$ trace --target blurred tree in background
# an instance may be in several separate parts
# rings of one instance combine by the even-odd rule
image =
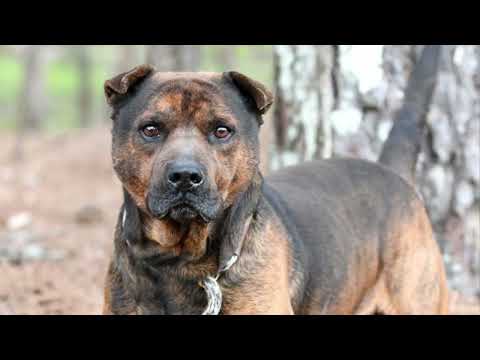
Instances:
[[[47,100],[44,93],[45,79],[44,67],[42,61],[42,47],[36,46],[27,46],[24,50],[23,63],[25,74],[23,78],[22,90],[20,96],[18,109],[19,111],[18,127],[24,131],[33,131],[38,130],[41,126],[41,120],[45,114],[45,101]]]
[[[274,46],[277,105],[275,115],[276,137],[271,159],[272,169],[306,160],[334,155],[366,158],[375,161],[392,125],[393,113],[400,108],[408,76],[423,47],[410,45],[366,46],[325,46]],[[445,46],[442,68],[427,121],[427,132],[417,172],[417,184],[427,206],[440,246],[444,252],[451,285],[469,295],[480,294],[480,46]]]
[[[147,50],[146,61],[156,67],[160,71],[198,71],[200,64],[201,49],[199,46],[191,45],[148,45]]]
[[[41,128],[41,122],[46,113],[46,103],[47,99],[44,92],[45,82],[45,68],[42,61],[43,49],[42,47],[30,45],[22,48],[22,56],[24,71],[23,79],[21,79],[20,91],[17,103],[18,118],[16,127],[17,137],[16,145],[14,151],[14,158],[21,159],[23,155],[22,142],[21,137],[25,132],[29,133],[37,131]]]
[[[276,147],[271,157],[272,166],[276,168],[314,159],[331,157],[332,152],[332,137],[329,119],[331,111],[335,108],[336,94],[336,86],[334,74],[336,55],[336,46],[331,45],[313,46],[283,45],[274,47],[275,82],[276,86],[275,113],[275,135]]]
[[[70,129],[91,126],[108,121],[108,111],[103,96],[103,83],[106,79],[146,62],[153,64],[161,71],[224,71],[235,68],[261,80],[271,87],[273,71],[271,53],[271,46],[243,46],[149,45],[100,46],[96,45],[53,46],[23,45],[16,46],[2,45],[0,52],[0,130],[20,128],[35,131],[43,129],[55,133],[66,131]]]
[[[78,75],[80,79],[77,91],[78,124],[82,127],[87,127],[92,119],[93,112],[92,103],[91,79],[92,73],[92,63],[89,50],[91,50],[86,46],[77,46],[72,47],[72,53],[71,55],[77,67]]]

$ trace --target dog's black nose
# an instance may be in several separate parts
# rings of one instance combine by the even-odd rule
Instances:
[[[204,179],[202,171],[199,165],[192,161],[177,161],[170,166],[167,172],[167,179],[168,183],[176,189],[180,191],[186,191],[191,190],[199,186],[203,183]]]

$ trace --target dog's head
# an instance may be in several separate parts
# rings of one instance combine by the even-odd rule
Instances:
[[[264,86],[242,74],[234,72],[220,73],[169,73],[155,72],[149,65],[144,65],[105,81],[105,93],[107,101],[112,108],[113,129],[112,154],[114,170],[137,206],[143,211],[157,219],[167,219],[180,223],[199,222],[208,223],[215,219],[221,211],[233,203],[238,195],[247,188],[258,167],[258,129],[262,122],[262,116],[272,104],[272,95]]]

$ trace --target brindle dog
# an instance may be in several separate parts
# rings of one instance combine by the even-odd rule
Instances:
[[[414,188],[414,171],[421,139],[420,133],[431,98],[438,69],[440,46],[426,46],[410,78],[403,106],[377,163],[353,159],[333,159],[311,162],[284,169],[263,180],[259,167],[259,147],[258,134],[263,115],[272,104],[272,95],[263,85],[237,72],[218,73],[160,73],[145,64],[105,82],[105,95],[113,110],[112,153],[114,170],[123,184],[124,198],[116,229],[114,252],[106,280],[104,314],[201,314],[207,306],[207,294],[199,284],[205,279],[228,267],[233,256],[238,256],[237,261],[217,280],[224,298],[220,314],[446,314],[448,299],[444,268],[426,211]]]

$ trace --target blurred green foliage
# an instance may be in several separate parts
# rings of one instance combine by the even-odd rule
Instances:
[[[108,110],[105,105],[103,95],[103,84],[106,79],[118,73],[118,67],[119,57],[122,56],[120,46],[88,46],[87,49],[91,64],[89,79],[82,79],[79,72],[71,47],[63,46],[48,46],[44,50],[55,54],[48,56],[43,67],[45,108],[45,117],[42,121],[42,128],[50,132],[56,132],[63,131],[80,126],[79,115],[78,92],[83,81],[89,81],[92,106],[92,117],[88,123],[93,124],[108,120]],[[219,71],[234,70],[242,72],[272,87],[273,68],[271,52],[271,46],[255,46],[234,46],[232,60],[232,69],[225,68],[220,59],[220,46],[201,46],[200,57],[200,71]],[[22,56],[22,52],[6,51],[7,46],[0,46],[0,130],[11,130],[15,128],[20,107],[19,96],[24,85],[24,68]],[[135,46],[137,60],[133,66],[144,62],[145,50],[143,46]]]
[[[10,56],[0,56],[0,103],[14,101],[18,94],[23,77],[22,67],[17,60]]]
[[[23,74],[22,67],[15,58],[8,56],[0,56],[0,130],[13,128],[15,126],[16,116],[16,109],[15,104],[18,97],[23,79]]]

